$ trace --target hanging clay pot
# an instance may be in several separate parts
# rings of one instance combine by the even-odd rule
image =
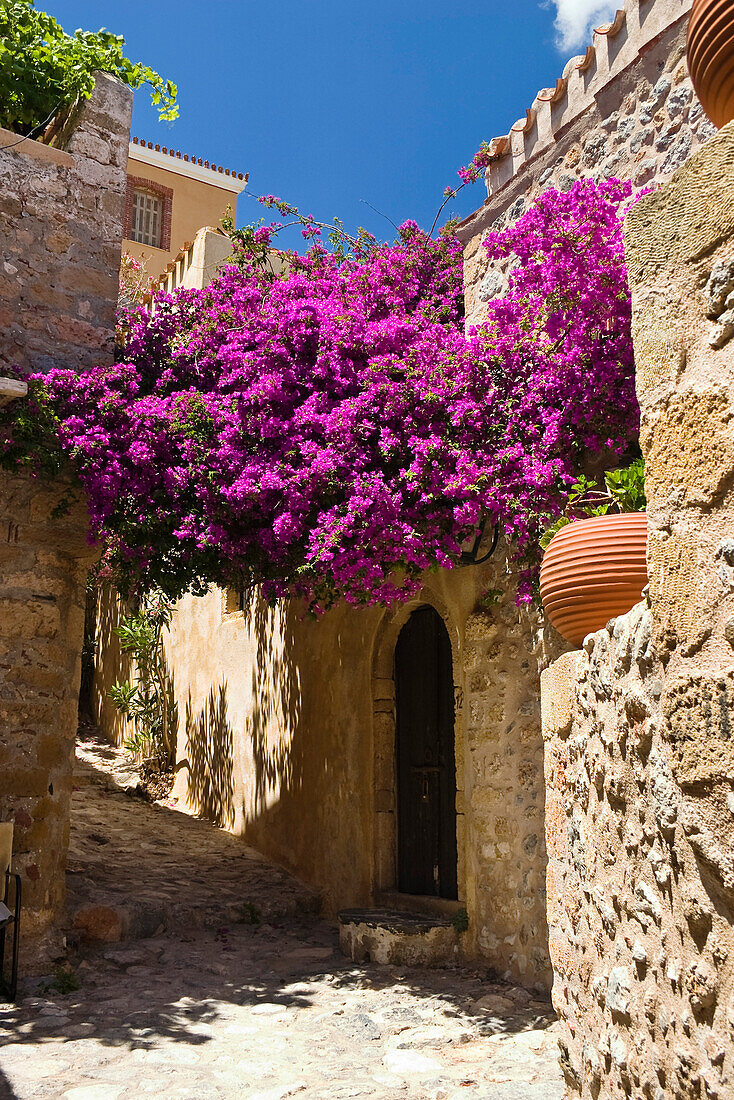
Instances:
[[[719,129],[734,118],[734,3],[730,0],[694,0],[689,20],[687,39],[687,60],[694,88],[708,117]]]
[[[543,604],[549,620],[565,639],[578,647],[586,636],[604,627],[609,620],[626,613],[641,599],[641,593],[647,582],[646,550],[647,546],[647,513],[634,513],[612,514],[574,522],[560,529],[550,542],[543,559],[540,574],[540,587]]]

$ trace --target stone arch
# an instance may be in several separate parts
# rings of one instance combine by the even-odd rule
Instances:
[[[376,633],[372,661],[374,836],[373,863],[373,892],[376,898],[396,892],[397,874],[396,716],[395,709],[394,655],[399,633],[414,611],[425,605],[432,606],[444,622],[451,642],[455,707],[454,727],[457,801],[457,873],[459,902],[463,905],[465,897],[464,748],[464,677],[462,637],[455,617],[446,603],[430,586],[425,586],[413,599],[386,609]]]

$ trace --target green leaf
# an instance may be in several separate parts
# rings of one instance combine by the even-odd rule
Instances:
[[[27,134],[45,124],[80,97],[89,98],[94,86],[94,71],[99,70],[110,73],[135,90],[147,84],[162,121],[178,118],[177,87],[172,81],[163,79],[155,70],[138,62],[131,62],[123,53],[125,38],[102,29],[96,32],[78,30],[69,36],[52,16],[35,8],[32,0],[0,0],[0,125],[15,132]]]

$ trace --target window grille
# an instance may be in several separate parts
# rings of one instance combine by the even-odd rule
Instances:
[[[161,247],[161,199],[151,193],[139,190],[135,190],[133,197],[132,222],[130,239],[142,244],[157,247]]]

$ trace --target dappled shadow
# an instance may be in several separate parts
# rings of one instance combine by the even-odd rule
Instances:
[[[94,608],[88,608],[85,643],[93,648],[93,653],[89,657],[92,667],[86,672],[89,680],[88,693],[85,705],[90,717],[99,724],[105,736],[120,746],[132,730],[132,723],[121,715],[109,697],[109,690],[116,683],[128,681],[133,677],[134,665],[129,655],[122,651],[119,638],[115,632],[126,612],[126,606],[114,588],[103,584],[96,595]]]
[[[531,1030],[539,1035],[551,1020],[550,1005],[498,981],[486,965],[464,970],[439,970],[356,964],[339,955],[336,927],[305,915],[295,892],[296,907],[268,912],[242,899],[267,899],[293,890],[296,884],[284,872],[260,860],[241,840],[166,806],[151,806],[104,786],[108,764],[104,751],[97,767],[83,766],[94,783],[80,786],[73,798],[89,798],[90,814],[77,813],[77,830],[85,820],[84,836],[90,862],[69,877],[92,877],[102,891],[89,897],[93,904],[122,905],[131,892],[164,912],[164,903],[177,920],[168,934],[115,943],[70,959],[83,985],[68,995],[25,985],[25,1000],[2,1020],[11,1053],[3,1067],[14,1083],[13,1068],[42,1047],[46,1058],[74,1035],[75,1043],[90,1041],[84,1055],[85,1081],[93,1080],[97,1065],[105,1081],[106,1049],[115,1047],[115,1066],[131,1076],[147,1051],[157,1066],[180,1066],[180,1072],[205,1073],[206,1058],[218,1060],[223,1044],[237,1043],[236,1059],[275,1061],[265,1074],[286,1072],[278,1057],[278,1033],[287,1026],[288,1041],[306,1042],[321,1057],[335,1059],[339,1072],[352,1084],[353,1059],[380,1068],[383,1053],[371,1040],[404,1044],[416,1028],[416,1048],[429,1046],[420,1028],[458,1028],[470,1038],[459,1040],[463,1059],[469,1056],[471,1041],[479,1042],[471,1071],[486,1063],[485,1039]],[[202,924],[186,907],[194,893],[198,902],[215,903],[215,923]],[[443,1038],[435,1053],[449,1065],[456,1040]],[[506,1013],[501,1002],[481,1005],[488,994],[515,999]],[[214,716],[222,711],[221,692],[212,696]],[[254,1083],[231,1095],[247,1095]]]
[[[267,809],[284,791],[295,792],[301,788],[303,762],[298,747],[299,741],[296,736],[301,716],[301,678],[295,655],[294,619],[296,614],[290,601],[280,601],[276,607],[269,606],[256,591],[247,597],[244,609],[245,620],[255,641],[255,657],[250,669],[252,705],[246,720],[245,736],[251,745],[254,770],[254,781],[251,799],[250,813],[256,815]]]
[[[234,733],[228,720],[227,683],[223,682],[216,688],[212,688],[205,705],[198,715],[194,717],[190,690],[187,698],[185,718],[186,758],[188,770],[188,793],[191,806],[197,813],[221,827],[232,827],[234,819]]]
[[[16,1100],[16,1095],[7,1078],[0,1069],[0,1100]]]
[[[317,906],[316,895],[281,868],[270,864],[240,838],[164,803],[151,803],[135,796],[135,779],[123,750],[109,750],[117,755],[116,761],[106,758],[101,743],[96,753],[93,738],[86,738],[75,771],[67,868],[67,935],[77,941],[80,935],[100,936],[99,923],[102,919],[102,936],[143,938],[168,930],[215,926],[224,921],[268,920],[288,912],[314,912]]]
[[[176,941],[157,939],[109,946],[87,957],[81,990],[64,996],[48,991],[44,994],[80,1025],[84,1039],[95,1039],[104,1046],[150,1049],[161,1040],[201,1047],[216,1036],[202,1027],[231,1019],[230,1005],[249,1010],[259,1005],[280,1006],[293,1015],[316,1006],[330,1009],[319,1023],[316,1034],[345,1030],[344,1011],[404,1016],[403,1027],[418,1026],[422,1009],[434,1019],[459,1020],[472,1029],[475,1037],[545,1029],[554,1019],[549,1001],[528,1001],[511,1013],[496,1016],[477,1003],[489,993],[512,994],[512,986],[491,982],[479,970],[433,970],[369,964],[357,965],[339,954],[336,929],[322,922],[286,921],[263,926],[223,928],[215,933],[184,934]],[[61,1023],[52,1015],[38,1015],[38,985],[3,1018],[10,1042],[25,1045],[67,1039],[68,1020]],[[317,961],[297,958],[311,954],[329,955]],[[127,952],[132,970],[124,967]],[[349,993],[360,994],[351,1003]]]

